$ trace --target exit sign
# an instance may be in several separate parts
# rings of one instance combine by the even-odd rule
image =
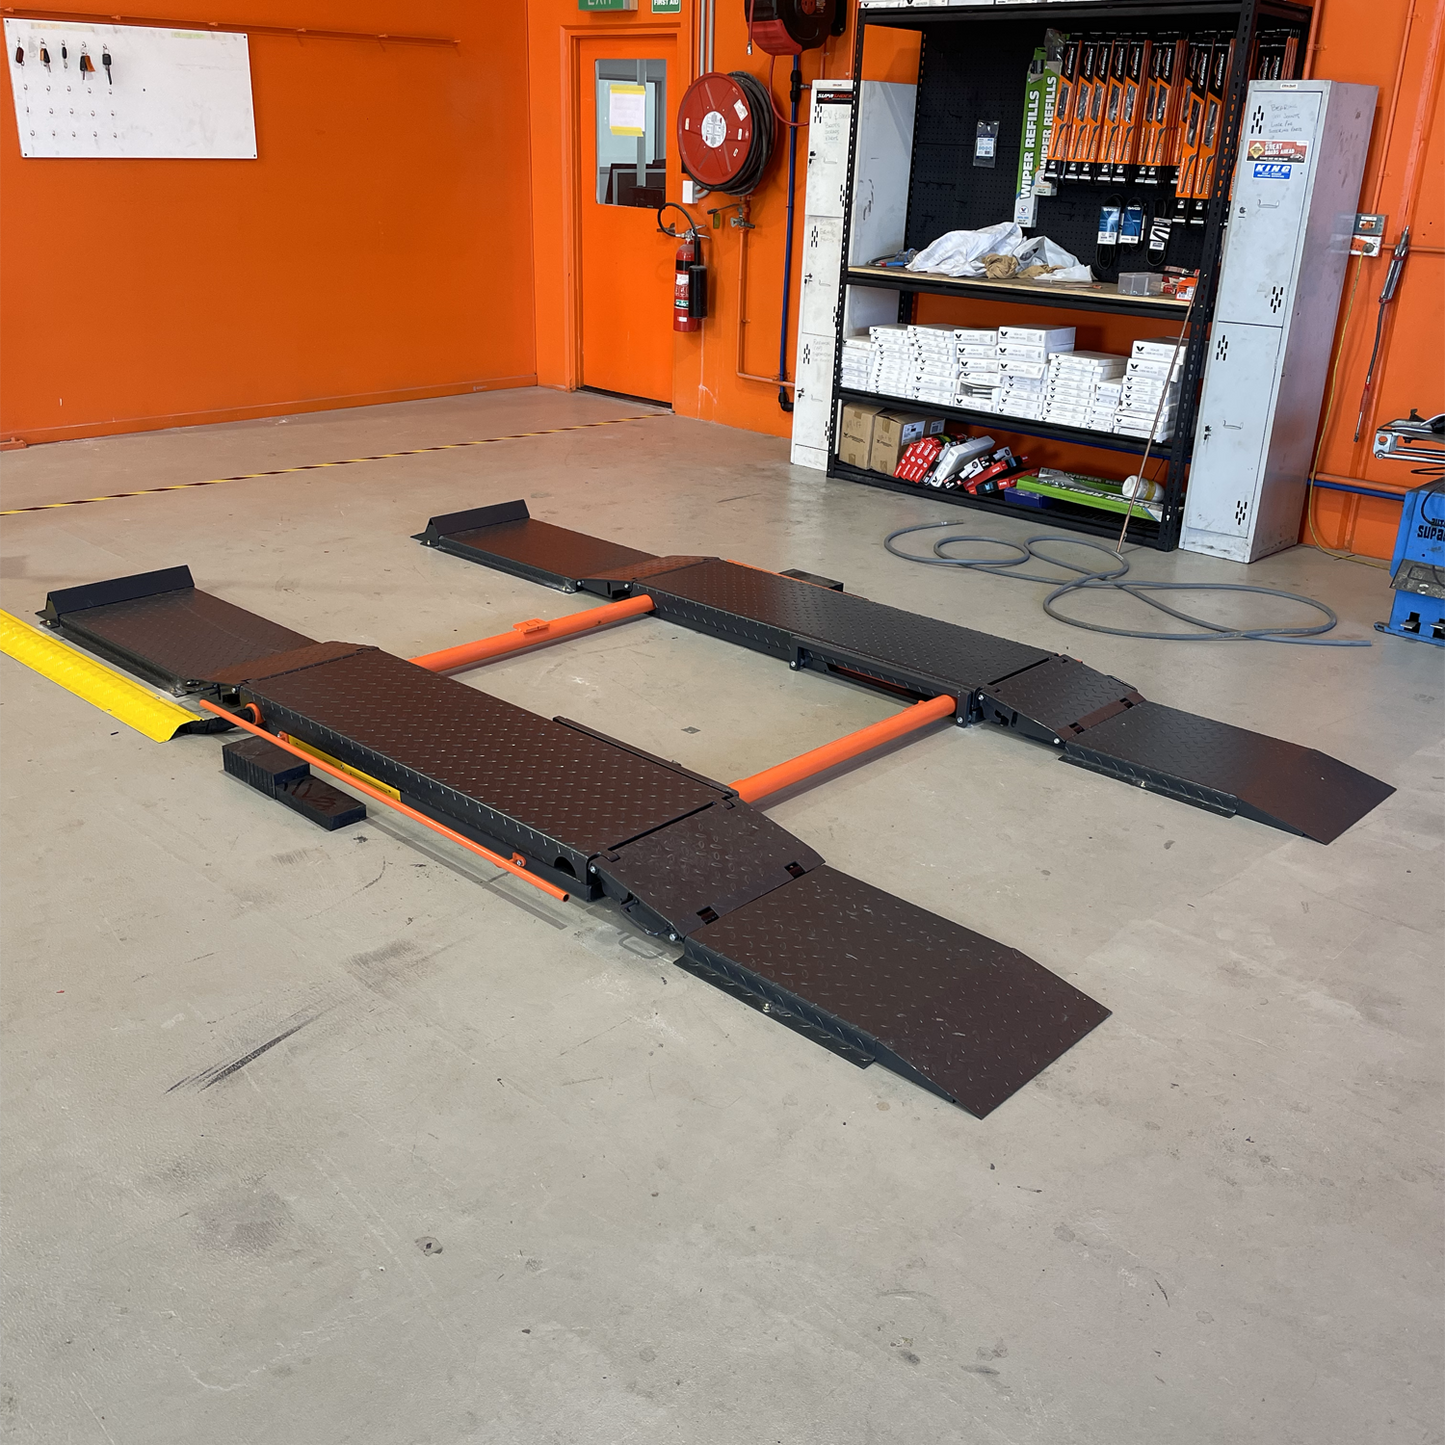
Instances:
[[[637,0],[577,0],[579,10],[596,12],[609,11],[634,11],[637,7]]]

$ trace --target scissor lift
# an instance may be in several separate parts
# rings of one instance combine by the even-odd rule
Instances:
[[[877,1062],[983,1117],[1105,1019],[1110,1011],[1024,954],[831,868],[812,848],[771,821],[753,805],[850,757],[939,721],[991,721],[1056,749],[1062,759],[1225,814],[1238,813],[1328,842],[1393,789],[1318,752],[1147,702],[1130,686],[1058,654],[870,602],[827,585],[711,557],[659,557],[534,520],[515,502],[432,519],[420,540],[453,554],[561,589],[608,599],[590,610],[409,660],[348,642],[318,642],[200,591],[184,567],[51,593],[42,617],[59,632],[280,751],[228,769],[276,797],[288,755],[415,819],[558,899],[612,897],[642,926],[681,945],[679,964],[860,1066]],[[592,628],[651,614],[804,667],[870,684],[909,704],[892,719],[728,785],[562,718],[547,719],[445,675]]]

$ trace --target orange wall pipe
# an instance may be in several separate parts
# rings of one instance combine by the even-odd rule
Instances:
[[[326,763],[310,753],[204,699],[196,699],[200,707],[267,741],[326,773],[377,802],[413,820],[562,902],[568,901],[570,894],[530,873],[523,864],[495,853],[372,787],[356,777]]]
[[[915,704],[896,715],[749,777],[734,781],[731,785],[745,802],[751,803],[935,722],[952,717],[956,710],[956,700],[947,695]]]
[[[432,672],[452,671],[502,656],[534,648],[561,638],[651,612],[654,607],[653,598],[640,596],[604,605],[582,612],[550,621],[535,619],[515,624],[509,632],[409,659],[416,665]]]
[[[310,28],[267,25],[251,25],[220,21],[177,20],[152,16],[138,16],[107,13],[94,13],[38,8],[17,8],[5,6],[5,17],[159,28],[203,29],[220,32],[275,35],[291,38],[348,41],[382,41],[388,43],[453,46],[459,43],[450,37],[342,30],[319,30]]]

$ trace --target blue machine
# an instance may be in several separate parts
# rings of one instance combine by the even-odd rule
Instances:
[[[1409,416],[1377,427],[1373,448],[1374,456],[1413,463],[1413,473],[1433,478],[1405,494],[1391,569],[1395,600],[1388,623],[1376,623],[1376,630],[1445,647],[1445,412],[1424,418],[1413,407]]]
[[[1396,595],[1388,623],[1377,623],[1375,629],[1413,640],[1427,641],[1445,647],[1445,478],[1437,478],[1412,490],[1404,495],[1401,521],[1392,562],[1392,583]]]

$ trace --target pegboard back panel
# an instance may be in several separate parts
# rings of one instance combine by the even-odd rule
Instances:
[[[937,23],[921,27],[924,33],[906,245],[921,249],[948,231],[983,228],[1013,218],[1028,68],[1049,27],[1044,16],[1024,18],[979,18],[966,24]],[[1171,214],[1175,197],[1170,186],[1061,183],[1055,196],[1038,198],[1038,222],[1027,234],[1044,234],[1089,264],[1095,264],[1100,207],[1112,193],[1127,203],[1137,198],[1146,208],[1146,223],[1155,214]],[[1234,30],[1229,17],[1216,12],[1196,17],[1177,13],[1099,28],[1098,34],[1130,33],[1173,36]],[[1192,270],[1201,264],[1205,228],[1193,225],[1177,227],[1166,258],[1169,265]],[[998,123],[995,163],[992,168],[973,164],[978,123]],[[1126,270],[1146,269],[1142,247],[1123,250],[1119,258]],[[1097,268],[1102,280],[1116,281],[1119,266]]]

